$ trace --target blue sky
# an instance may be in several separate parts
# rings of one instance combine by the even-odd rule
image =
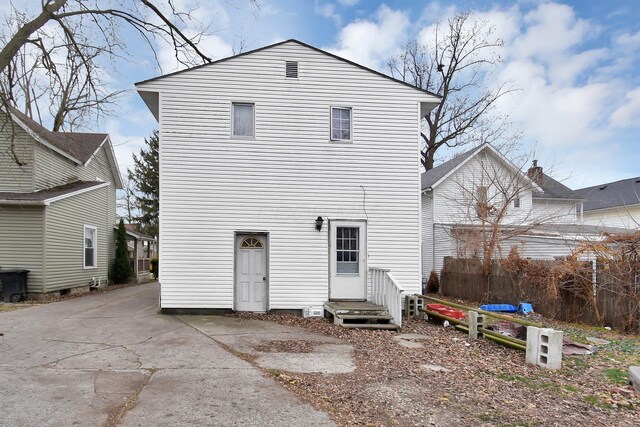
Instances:
[[[508,81],[522,89],[497,106],[524,133],[523,152],[534,152],[541,165],[552,170],[555,177],[574,188],[640,175],[638,133],[640,125],[640,6],[636,0],[552,2],[538,1],[456,1],[292,0],[261,0],[260,11],[252,11],[245,0],[178,0],[176,4],[195,9],[201,21],[210,23],[215,31],[205,40],[204,49],[215,58],[229,56],[242,45],[245,51],[290,38],[295,38],[385,72],[387,59],[399,52],[407,40],[424,37],[437,20],[444,21],[457,10],[475,9],[477,17],[493,24],[505,44],[501,54],[504,62],[492,72],[490,85]],[[133,90],[132,83],[161,74],[137,38],[131,38],[131,49],[137,51],[134,62],[119,64],[112,76],[114,86],[131,90],[121,101],[114,114],[99,125],[112,135],[122,170],[131,165],[131,152],[138,150],[142,140],[158,125]],[[169,48],[161,48],[160,53],[163,73],[176,70]],[[452,155],[443,151],[442,158]]]

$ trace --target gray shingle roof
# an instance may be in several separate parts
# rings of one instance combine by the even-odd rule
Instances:
[[[640,204],[640,177],[636,177],[627,179],[584,188],[574,191],[579,194],[585,199],[584,206],[585,211]]]
[[[34,133],[53,146],[81,162],[85,164],[98,149],[108,136],[107,134],[101,133],[58,132],[53,132],[47,129],[20,111],[12,107],[10,112]]]
[[[431,187],[466,160],[474,155],[475,153],[480,151],[479,146],[460,154],[448,161],[426,172],[421,175],[421,190],[423,191]],[[538,198],[553,199],[559,199],[580,200],[582,197],[566,186],[547,175],[543,173],[543,181],[541,187],[543,191],[534,189],[533,196]]]
[[[467,159],[471,157],[480,147],[476,147],[468,151],[460,154],[448,161],[421,174],[421,190],[423,191],[431,187],[442,178],[457,167]]]
[[[577,200],[580,200],[584,197],[547,175],[543,173],[542,185],[540,185],[543,191],[541,192],[535,189],[533,191],[533,197],[539,198],[550,199]]]
[[[0,205],[4,202],[42,202],[55,197],[61,196],[81,190],[90,188],[105,183],[100,181],[76,181],[71,183],[49,188],[35,192],[26,193],[6,192],[0,192]]]

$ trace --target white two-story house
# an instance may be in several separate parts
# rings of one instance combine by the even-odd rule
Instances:
[[[459,155],[448,161],[422,174],[422,222],[423,278],[428,277],[431,271],[441,272],[444,257],[482,257],[485,243],[493,239],[497,242],[494,252],[495,257],[507,256],[512,247],[516,246],[521,256],[537,259],[549,259],[568,255],[582,240],[599,238],[603,231],[614,232],[618,230],[582,224],[582,197],[564,185],[545,174],[535,160],[529,170],[523,171],[489,144],[483,144]]]
[[[400,287],[411,293],[421,290],[420,243],[420,188],[419,135],[421,118],[440,102],[438,97],[377,72],[293,39],[204,65],[138,83],[137,90],[160,124],[160,193],[159,259],[162,309],[231,309],[249,311],[295,309],[320,305],[329,300],[367,300],[371,266],[389,270]]]

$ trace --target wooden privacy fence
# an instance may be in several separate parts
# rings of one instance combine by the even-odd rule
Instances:
[[[561,290],[556,298],[549,298],[549,291],[544,283],[537,282],[535,278],[517,277],[500,267],[498,263],[494,262],[490,276],[485,278],[482,273],[482,261],[478,259],[464,259],[445,257],[440,279],[440,291],[442,295],[486,303],[501,303],[517,305],[520,301],[532,303],[536,312],[546,317],[564,321],[577,322],[595,325],[600,325],[595,311],[591,303],[571,292]],[[605,287],[595,285],[596,296],[595,300],[603,322],[605,325],[621,329],[629,329],[629,319],[637,315],[635,304],[624,296]],[[606,271],[597,271],[596,283],[607,283]],[[551,265],[554,260],[533,260],[537,263]],[[639,327],[636,320],[635,330]]]

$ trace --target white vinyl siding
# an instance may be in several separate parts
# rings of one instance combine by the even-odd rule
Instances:
[[[163,308],[233,308],[234,231],[269,232],[269,307],[273,309],[297,309],[326,302],[328,295],[328,226],[317,232],[315,218],[367,220],[368,265],[389,268],[401,286],[410,293],[420,292],[419,178],[419,101],[433,101],[433,97],[295,43],[285,44],[141,85],[141,90],[160,91],[160,188],[161,196],[160,217],[161,299]],[[229,101],[250,98],[261,108],[256,116],[255,141],[251,144],[228,138],[230,122]],[[350,105],[358,111],[358,125],[353,130],[353,144],[327,144],[331,105]],[[282,60],[297,57],[305,77],[294,83],[282,77]]]
[[[544,199],[534,199],[531,214],[532,218],[539,222],[562,224],[576,224],[578,221],[576,206],[577,208],[577,201],[568,201]]]
[[[433,262],[434,239],[433,208],[433,201],[432,192],[422,193],[421,199],[422,201],[422,278],[428,278],[434,267]]]
[[[255,105],[248,103],[232,103],[232,136],[247,137],[253,137],[255,134]]]
[[[640,229],[640,205],[633,205],[629,206],[624,206],[616,208],[604,209],[584,212],[584,223],[587,224],[611,227],[617,227],[633,229]]]

